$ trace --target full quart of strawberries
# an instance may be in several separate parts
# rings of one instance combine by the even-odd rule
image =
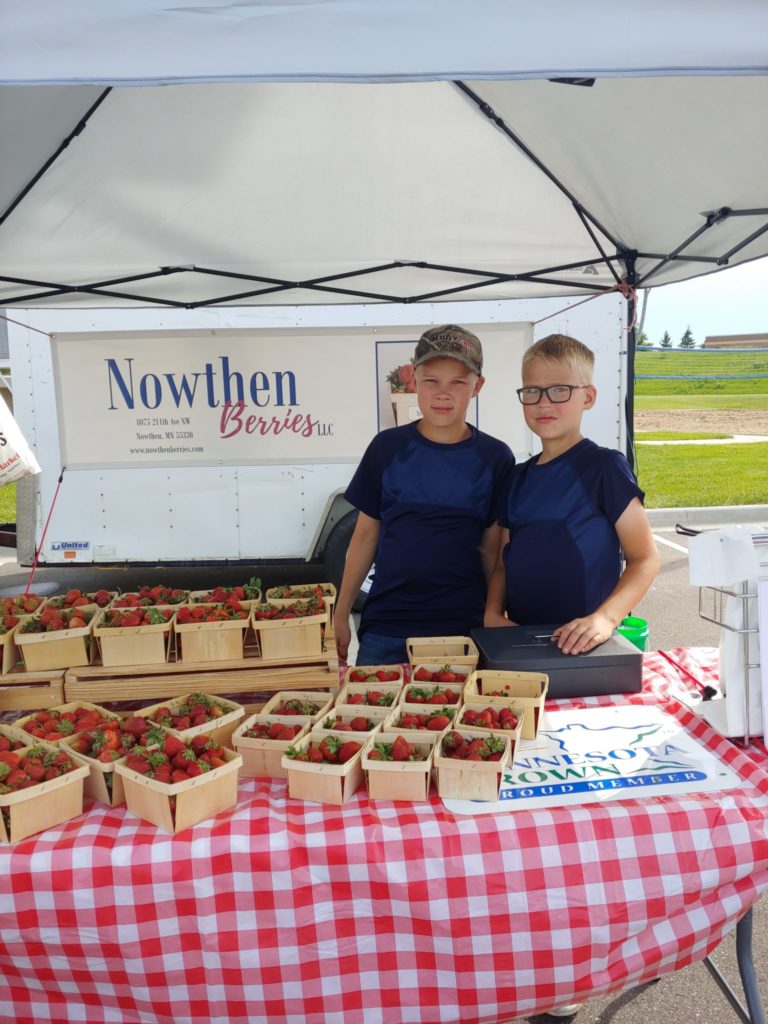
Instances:
[[[350,682],[388,682],[400,680],[400,672],[396,670],[378,669],[371,673],[363,669],[353,669],[348,676]]]
[[[273,714],[280,715],[295,715],[310,716],[316,714],[325,705],[326,701],[319,703],[310,700],[297,698],[289,698],[278,704],[275,708],[271,709]]]
[[[417,713],[404,710],[394,724],[399,728],[419,730],[428,729],[432,731],[442,731],[450,726],[455,714],[455,708],[442,706],[431,712]]]
[[[504,706],[500,708],[490,706],[480,710],[476,710],[465,708],[462,719],[462,724],[471,727],[478,726],[484,728],[503,730],[513,730],[517,728],[518,718],[510,708]]]
[[[506,739],[492,735],[481,737],[466,736],[456,731],[450,731],[442,739],[442,754],[448,758],[472,761],[500,761],[505,749]]]
[[[176,614],[176,622],[180,625],[199,623],[207,623],[248,619],[250,612],[235,599],[231,599],[223,603],[206,605],[207,604],[186,605],[181,607]]]
[[[32,787],[40,783],[54,779],[73,770],[77,765],[64,751],[49,750],[39,746],[32,746],[28,748],[21,748],[17,751],[0,751],[0,793],[4,794]]]
[[[367,732],[375,728],[377,724],[376,722],[363,716],[358,716],[347,719],[346,721],[338,715],[334,714],[327,717],[323,722],[322,728],[340,731]]]
[[[404,700],[407,703],[418,703],[440,705],[454,705],[458,703],[460,699],[460,693],[446,688],[437,686],[433,687],[421,687],[412,685],[407,688]]]
[[[310,743],[306,749],[300,751],[294,748],[289,748],[286,752],[286,756],[297,761],[317,763],[344,764],[357,754],[363,748],[359,742],[351,740],[347,741],[335,736],[328,736],[317,742]]]
[[[261,580],[253,576],[246,584],[230,587],[218,586],[202,594],[198,594],[193,598],[194,603],[213,603],[222,604],[234,601],[239,603],[245,600],[257,600],[260,595]]]
[[[108,628],[123,628],[150,625],[156,625],[168,622],[174,613],[173,608],[148,606],[144,607],[135,606],[123,608],[112,608],[106,611],[104,617],[98,625]]]
[[[312,597],[307,601],[297,601],[289,605],[282,607],[267,603],[259,604],[253,607],[253,617],[257,620],[278,620],[308,617],[321,614],[325,611],[325,606],[322,600]]]
[[[37,738],[52,742],[89,729],[102,727],[103,723],[114,717],[95,709],[79,707],[71,710],[61,711],[54,709],[43,709],[36,712],[23,726],[24,731]]]
[[[303,728],[303,724],[290,725],[286,723],[274,722],[257,722],[252,724],[249,728],[243,731],[242,736],[250,738],[276,740],[284,741],[293,739]]]
[[[429,755],[429,751],[408,741],[402,736],[398,736],[392,743],[385,742],[375,743],[368,753],[368,760],[397,761],[401,762],[410,761],[426,761]]]
[[[169,604],[178,604],[186,601],[188,597],[188,591],[177,588],[171,588],[160,585],[153,586],[142,586],[137,591],[119,595],[114,602],[114,607],[126,607],[147,606]]]
[[[449,665],[446,665],[437,670],[430,670],[423,666],[418,668],[413,676],[413,681],[418,682],[447,683],[465,683],[468,674],[462,673],[452,670]]]
[[[23,615],[32,614],[38,610],[45,600],[43,597],[31,593],[4,597],[0,598],[0,615]]]
[[[60,608],[66,608],[81,607],[85,605],[94,604],[101,608],[106,607],[112,599],[113,594],[104,588],[93,592],[85,592],[74,588],[69,590],[64,594],[49,598],[47,603],[49,607]]]
[[[268,599],[291,599],[304,600],[314,598],[322,602],[325,592],[322,586],[318,585],[312,586],[290,585],[285,585],[276,587],[270,588],[268,592]]]
[[[22,621],[18,632],[25,633],[38,633],[51,632],[69,629],[82,628],[88,625],[95,613],[91,610],[82,608],[58,609],[46,605],[40,613]]]
[[[391,691],[370,690],[365,692],[354,692],[346,695],[344,699],[347,704],[390,707],[394,704],[397,696],[395,692]]]
[[[182,731],[202,725],[219,718],[228,713],[227,709],[204,694],[198,692],[189,695],[188,699],[183,703],[171,707],[165,706],[158,708],[149,716],[149,720],[158,724]]]
[[[68,748],[81,755],[105,763],[114,762],[136,747],[146,747],[164,742],[167,733],[156,725],[152,725],[142,718],[137,716],[121,720],[117,718],[103,721],[99,727],[80,732],[67,740]]]
[[[186,743],[175,737],[166,736],[161,747],[129,752],[125,761],[126,767],[159,782],[170,785],[188,781],[227,763],[224,749],[205,735],[199,735]]]

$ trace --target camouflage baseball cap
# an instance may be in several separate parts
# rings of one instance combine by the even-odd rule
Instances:
[[[480,377],[482,373],[483,356],[481,343],[477,336],[463,327],[453,324],[448,324],[430,328],[423,333],[417,344],[412,366],[416,367],[433,358],[455,358],[462,362]]]

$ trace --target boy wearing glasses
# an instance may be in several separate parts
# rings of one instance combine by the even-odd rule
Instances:
[[[465,328],[451,324],[426,330],[416,345],[413,363],[421,420],[380,432],[370,443],[346,492],[347,499],[361,511],[349,547],[336,610],[336,638],[339,657],[346,661],[350,639],[349,616],[354,598],[375,559],[376,569],[361,619],[358,664],[389,664],[407,661],[406,638],[419,636],[467,635],[470,629],[482,625],[487,586],[495,562],[500,532],[497,520],[514,456],[505,443],[466,424],[468,403],[482,389],[482,348],[479,339]]]
[[[489,588],[484,625],[499,626],[562,623],[553,635],[563,653],[584,654],[609,638],[615,628],[646,593],[658,571],[659,559],[642,500],[644,496],[623,454],[600,446],[581,436],[581,415],[595,405],[597,391],[592,383],[594,353],[577,339],[554,333],[536,343],[524,353],[522,368],[523,387],[517,391],[528,427],[541,438],[542,452],[516,468],[512,476],[505,508],[500,517],[502,532],[499,554]],[[621,550],[627,562],[621,572]]]

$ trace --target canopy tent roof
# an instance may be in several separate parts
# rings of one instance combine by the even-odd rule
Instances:
[[[768,7],[761,1],[660,2],[629,7],[599,0],[543,0],[531,6],[499,0],[304,0],[300,3],[220,0],[176,8],[150,0],[13,2],[4,9],[0,65],[0,305],[198,305],[511,298],[599,291],[625,281],[640,287],[670,283],[768,254]]]

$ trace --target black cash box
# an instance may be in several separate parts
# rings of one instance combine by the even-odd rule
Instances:
[[[642,686],[642,652],[621,634],[615,633],[605,642],[586,654],[572,655],[562,653],[551,638],[557,625],[530,625],[509,627],[479,628],[470,631],[479,651],[479,668],[539,672],[546,673],[549,678],[548,698],[567,698],[640,692]]]

